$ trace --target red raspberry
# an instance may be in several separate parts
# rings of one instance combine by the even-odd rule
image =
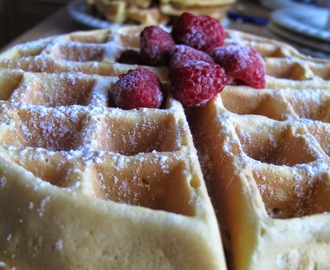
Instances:
[[[226,84],[226,79],[224,70],[219,65],[196,60],[189,60],[184,62],[180,62],[170,68],[169,77],[172,84],[172,89],[174,97],[178,99],[185,107],[194,108],[203,106],[211,99],[217,95],[223,89]]]
[[[112,88],[112,99],[115,105],[123,109],[131,109],[143,107],[150,108],[160,108],[163,98],[163,91],[162,86],[157,75],[152,71],[148,69],[141,67],[136,68],[138,69],[130,70],[126,74],[122,75]]]
[[[169,54],[173,46],[175,46],[175,43],[171,35],[160,27],[158,26],[149,26],[142,31],[140,35],[140,50],[143,63],[147,65],[156,66],[166,65],[169,60]]]
[[[176,45],[173,49],[170,58],[170,66],[174,65],[179,62],[183,62],[189,60],[197,60],[204,61],[210,63],[214,63],[214,61],[211,56],[204,52],[185,45]]]
[[[258,51],[253,48],[249,47],[245,47],[238,45],[229,45],[223,47],[215,48],[211,54],[214,60],[224,68],[227,76],[227,84],[236,85],[247,84],[255,88],[260,89],[264,88],[266,83],[266,72],[263,60],[261,56]]]
[[[219,21],[211,17],[204,15],[196,15],[189,13],[182,13],[175,21],[172,28],[172,35],[174,40],[179,44],[184,44],[206,52],[210,51],[214,48],[222,45],[225,39],[225,33],[223,27]]]

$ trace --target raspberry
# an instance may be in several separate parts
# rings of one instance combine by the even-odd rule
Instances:
[[[238,45],[229,45],[224,47],[215,48],[211,54],[216,63],[220,64],[225,70],[227,77],[227,84],[235,85],[246,84],[258,89],[261,89],[265,87],[266,81],[265,77],[266,73],[264,63],[262,58],[258,51],[253,48],[249,47],[245,47]]]
[[[158,26],[151,26],[144,28],[140,35],[140,50],[143,63],[147,65],[156,66],[166,65],[169,60],[169,54],[173,46],[175,46],[175,43],[173,39],[170,34]]]
[[[130,49],[123,51],[119,57],[117,61],[117,62],[127,64],[142,64],[141,57],[139,52],[131,49]]]
[[[225,33],[223,27],[219,21],[211,17],[204,15],[196,15],[189,13],[182,13],[175,21],[172,28],[172,36],[176,43],[180,44],[184,44],[192,47],[206,52],[210,51],[214,48],[222,45],[224,41],[225,37]]]
[[[173,96],[181,102],[185,107],[192,108],[200,107],[206,104],[211,99],[217,95],[224,87],[226,83],[225,71],[219,65],[196,60],[189,60],[184,62],[180,62],[170,68],[169,76],[172,86]]]
[[[176,45],[173,49],[170,58],[170,66],[174,65],[179,62],[183,62],[189,60],[199,60],[204,61],[210,63],[214,63],[214,61],[211,56],[204,52],[185,45]]]
[[[112,98],[114,105],[120,108],[125,109],[131,109],[143,107],[150,108],[160,108],[163,98],[163,91],[162,86],[157,75],[152,71],[148,69],[141,67],[136,68],[138,69],[130,70],[126,74],[122,75],[112,88]]]

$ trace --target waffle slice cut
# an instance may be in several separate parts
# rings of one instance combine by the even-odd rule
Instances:
[[[212,201],[216,210],[228,256],[229,265],[235,269],[307,269],[312,267],[322,269],[329,268],[328,255],[330,251],[330,205],[328,199],[330,194],[329,153],[329,121],[321,117],[315,117],[329,101],[329,91],[303,90],[299,89],[265,90],[258,92],[247,87],[240,88],[228,86],[219,96],[203,108],[191,113],[189,118]],[[304,100],[300,104],[308,108],[304,114],[299,113],[297,102]]]
[[[182,269],[201,268],[220,268],[219,259],[221,255],[212,245],[219,246],[217,231],[211,226],[207,211],[212,209],[205,204],[206,192],[201,192],[201,187],[191,187],[189,181],[199,186],[197,175],[187,175],[187,171],[191,165],[186,156],[149,154],[144,156],[129,157],[104,155],[91,157],[71,157],[66,154],[29,151],[24,149],[17,153],[11,153],[5,158],[1,157],[1,203],[8,206],[1,209],[1,219],[6,221],[2,224],[1,259],[8,265],[26,269],[45,269],[50,265],[55,268],[86,269],[116,267],[135,270],[137,266],[146,269],[154,269],[160,267],[166,269],[175,268],[178,264]],[[196,222],[196,216],[201,216],[200,222]],[[216,235],[210,236],[212,230]],[[195,194],[191,189],[198,190]],[[27,152],[22,155],[21,151]]]
[[[80,73],[36,73],[17,70],[1,69],[0,134],[0,221],[0,264],[19,269],[45,269],[50,267],[56,269],[106,269],[110,268],[131,269],[226,269],[217,220],[203,180],[197,155],[182,105],[169,95],[162,109],[123,110],[108,107],[108,93],[119,77],[91,75]]]

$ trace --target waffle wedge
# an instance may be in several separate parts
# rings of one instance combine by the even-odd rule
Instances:
[[[108,107],[108,95],[119,74],[135,66],[115,63],[116,52],[135,44],[137,34],[131,34],[107,31],[72,34],[19,46],[2,54],[0,74],[1,93],[0,156],[0,256],[1,266],[20,269],[226,269],[225,261],[216,217],[207,192],[188,125],[182,105],[169,95],[162,109],[123,110]],[[165,90],[169,85],[163,79]]]
[[[201,109],[190,111],[188,117],[210,195],[218,216],[225,248],[228,252],[228,264],[231,269],[328,269],[330,249],[330,204],[328,199],[330,194],[329,123],[330,85],[330,63],[325,60],[311,58],[301,54],[289,46],[279,42],[228,30],[226,44],[239,44],[257,49],[263,57],[266,68],[266,89],[256,90],[247,86],[227,86],[217,97]]]

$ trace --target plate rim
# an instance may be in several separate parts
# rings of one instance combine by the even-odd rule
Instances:
[[[68,4],[67,7],[68,12],[73,19],[85,25],[89,26],[93,28],[99,28],[103,29],[110,28],[117,28],[126,26],[130,26],[127,24],[112,23],[106,20],[103,20],[87,13],[86,10],[86,4],[85,0],[77,0]]]
[[[293,16],[287,16],[295,13],[301,15],[303,11],[305,14],[309,14],[313,11],[324,12],[326,16],[328,10],[324,9],[310,7],[307,9],[301,9],[297,10],[287,9],[283,9],[277,10],[271,13],[271,21],[287,29],[300,34],[301,35],[306,36],[325,41],[330,42],[330,31],[323,29],[311,26],[312,25],[305,24],[298,20]]]

